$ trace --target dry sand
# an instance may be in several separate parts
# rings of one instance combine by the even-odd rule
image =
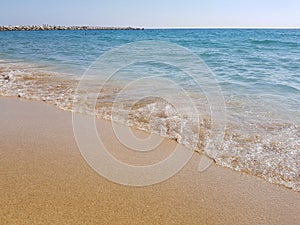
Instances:
[[[76,145],[72,130],[71,113],[61,111],[42,103],[25,101],[9,98],[0,98],[0,148],[1,156],[0,169],[1,173],[0,194],[1,205],[0,224],[129,224],[286,224],[300,224],[300,194],[289,189],[268,183],[258,178],[213,165],[202,174],[197,171],[200,155],[195,154],[186,167],[173,177],[162,183],[145,187],[128,187],[113,183],[100,176],[89,167],[82,157]],[[107,131],[104,135],[115,154],[122,160],[134,161],[139,158],[117,142],[114,138],[108,122],[99,120],[98,128]],[[143,161],[154,161],[165,156],[169,153],[166,149],[175,145],[173,141],[165,140],[158,153],[152,154]]]

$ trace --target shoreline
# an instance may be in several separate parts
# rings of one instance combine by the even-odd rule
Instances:
[[[100,176],[89,167],[81,155],[76,145],[73,135],[71,113],[37,101],[31,101],[9,97],[0,97],[0,119],[2,127],[0,131],[1,159],[0,167],[3,174],[1,181],[1,209],[0,217],[4,224],[32,224],[49,223],[53,224],[70,223],[74,224],[87,223],[94,224],[98,223],[123,224],[178,224],[182,223],[191,224],[296,224],[300,219],[300,197],[299,193],[278,185],[271,184],[259,178],[220,167],[214,164],[206,171],[200,174],[197,170],[200,156],[195,153],[187,165],[176,175],[161,183],[145,187],[131,187],[119,185],[111,182]],[[127,160],[138,163],[147,163],[159,160],[162,157],[166,157],[169,153],[167,149],[173,146],[176,142],[165,139],[159,154],[153,154],[143,159],[129,151],[114,138],[109,122],[99,119],[97,123],[98,130],[105,129],[104,137],[114,153],[122,162]],[[144,135],[140,130],[135,132]]]
[[[297,137],[297,131],[300,127],[296,125],[294,127],[274,124],[274,128],[278,134],[288,132],[288,142],[282,142],[278,140],[278,136],[243,136],[233,130],[226,130],[231,135],[226,138],[230,141],[226,143],[227,149],[217,157],[211,157],[206,151],[205,154],[216,162],[216,164],[236,171],[240,171],[264,179],[271,183],[279,184],[299,192],[299,173],[293,165],[298,165],[297,158],[293,156],[293,151],[296,152],[298,148],[296,145],[300,146]],[[77,79],[65,79],[65,77],[50,71],[42,71],[34,69],[35,67],[31,70],[32,65],[27,63],[18,65],[13,64],[12,68],[7,71],[4,63],[2,74],[0,77],[0,84],[2,91],[0,95],[5,96],[17,97],[29,100],[35,100],[48,103],[56,108],[63,110],[72,111],[72,103],[74,95],[74,91],[77,84]],[[171,131],[176,132],[176,126],[172,129],[165,123],[165,128],[169,129],[169,133],[161,133],[156,129],[148,129],[148,127],[143,125],[145,117],[141,117],[141,123],[137,120],[131,120],[131,127],[151,133],[155,133],[162,137],[175,140],[189,148],[189,146],[175,138]],[[101,101],[99,102],[96,114],[99,119],[111,120],[110,107],[110,101],[104,98],[103,105]],[[259,148],[269,150],[270,154],[261,159],[263,161],[259,161],[252,152]],[[106,95],[113,96],[118,90],[118,86],[112,86],[106,89]],[[230,150],[238,148],[248,148],[248,153],[239,155]],[[136,109],[145,109],[151,102],[145,101],[144,104],[140,104]],[[88,108],[82,108],[81,113],[86,114],[91,114],[95,113]],[[209,122],[205,122],[203,127],[204,129],[200,134],[205,135],[206,128],[209,128]],[[275,158],[271,151],[278,152],[279,147],[281,158]],[[254,156],[247,161],[243,161],[243,157],[247,157],[250,155]],[[294,143],[295,147],[290,150],[284,146],[292,146]],[[196,151],[203,152],[202,144]],[[256,167],[250,164],[252,162],[257,162]],[[165,107],[159,108],[165,113]],[[283,164],[278,163],[278,159],[280,159]],[[268,133],[275,131],[270,129]],[[150,112],[145,111],[145,115]],[[158,119],[160,119],[160,114],[158,114]],[[294,142],[290,140],[294,137]],[[269,166],[266,161],[271,163]],[[24,71],[20,73],[17,71]],[[121,120],[120,123],[124,124]],[[287,145],[281,144],[286,143]]]

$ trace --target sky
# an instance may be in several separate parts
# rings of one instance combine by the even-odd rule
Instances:
[[[215,27],[287,27],[300,28],[300,0],[0,0],[0,25],[40,25],[44,24],[55,25],[91,25],[108,26],[156,28],[177,28],[181,27],[188,28]]]

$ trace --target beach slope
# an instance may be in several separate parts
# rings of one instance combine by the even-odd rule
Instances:
[[[0,148],[1,156],[0,169],[1,173],[0,188],[0,202],[1,206],[0,217],[1,224],[170,224],[289,224],[299,224],[300,218],[300,194],[284,187],[268,183],[258,178],[213,165],[203,173],[197,171],[200,155],[195,153],[193,157],[186,167],[173,177],[162,183],[145,187],[128,187],[113,183],[100,176],[89,167],[78,150],[73,134],[71,113],[58,110],[48,105],[37,102],[22,101],[14,98],[0,98]],[[158,152],[141,161],[131,153],[114,138],[109,121],[98,120],[98,130],[105,129],[104,137],[116,156],[123,161],[134,161],[138,164],[156,161],[169,154],[168,149],[175,145],[173,141],[165,140]],[[143,132],[136,132],[142,136]]]

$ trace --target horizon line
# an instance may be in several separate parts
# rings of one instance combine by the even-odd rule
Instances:
[[[221,27],[142,27],[145,29],[300,29],[300,27],[223,27],[219,26]]]
[[[30,24],[24,25],[21,24],[17,25],[0,25],[1,26],[41,26],[45,25],[52,26],[64,26],[68,27],[77,26],[86,26],[91,27],[95,26],[100,27],[105,27],[110,28],[108,27],[115,28],[127,28],[129,27],[134,28],[138,28],[143,29],[141,28],[148,29],[300,29],[300,25],[299,27],[263,27],[261,26],[257,27],[253,26],[249,27],[245,26],[247,27],[240,26],[242,27],[234,26],[213,26],[193,27],[157,27],[153,26],[149,27],[145,26],[146,27],[138,26],[116,26],[112,25],[108,26],[102,25],[53,25],[49,24],[45,23],[47,24],[43,24],[37,25],[39,24],[34,24],[28,25]]]

